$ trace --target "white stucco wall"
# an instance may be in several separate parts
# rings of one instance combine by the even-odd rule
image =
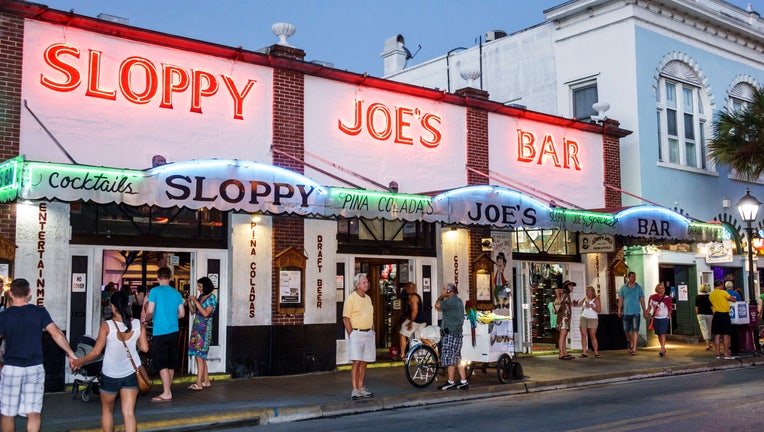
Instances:
[[[233,214],[231,220],[232,232],[230,248],[231,266],[231,309],[230,322],[233,326],[271,325],[272,288],[272,220],[268,217],[262,217],[259,222],[253,223],[251,215],[239,214]],[[254,285],[255,298],[252,302],[250,295]],[[253,311],[254,317],[249,313]]]
[[[306,269],[305,306],[304,324],[330,324],[336,322],[336,300],[337,296],[336,283],[337,237],[336,233],[337,227],[337,222],[311,219],[306,219],[305,224],[305,249],[307,254]]]
[[[69,239],[70,235],[69,212],[69,205],[64,203],[48,202],[36,202],[32,204],[17,204],[16,243],[17,247],[15,264],[16,268],[15,277],[27,279],[30,283],[32,298],[31,303],[46,307],[54,321],[61,328],[66,330],[68,315],[69,294],[71,287],[69,276]]]
[[[151,166],[151,157],[155,154],[164,155],[168,162],[212,158],[231,158],[269,162],[272,137],[272,72],[270,68],[243,63],[232,60],[102,35],[71,27],[25,20],[22,96],[32,110],[77,162],[83,164],[142,169]],[[157,70],[156,94],[145,103],[130,103],[120,89],[120,66],[128,57],[141,57]],[[69,159],[47,135],[26,108],[21,109],[20,153],[32,160],[70,163]],[[169,88],[163,81],[163,65],[175,66],[189,73],[188,89],[171,92],[171,108],[160,108],[163,88]],[[192,112],[191,94],[194,84],[193,71],[201,71],[213,76],[218,86],[213,95],[200,97],[200,112]],[[87,95],[89,54],[90,50],[101,52],[96,86],[100,91],[115,92],[114,100]],[[241,93],[251,79],[254,83],[242,103],[242,119],[234,119],[234,100],[222,77],[228,75]],[[41,84],[41,75],[60,85],[69,82],[60,68],[78,70],[80,82],[66,91],[57,91]],[[55,67],[45,61],[45,51],[54,44],[66,44],[78,50],[78,54],[58,54]],[[132,67],[129,80],[136,94],[147,90],[144,68]],[[204,78],[199,78],[202,88],[207,86]]]
[[[305,160],[310,164],[334,173],[362,187],[379,189],[355,175],[341,171],[346,169],[386,186],[393,180],[398,181],[400,193],[414,193],[459,187],[465,185],[466,173],[464,167],[466,163],[466,108],[439,103],[431,100],[305,76]],[[367,109],[373,104],[380,104],[390,111],[393,124],[391,136],[384,140],[374,139],[369,132]],[[409,145],[395,142],[397,120],[395,113],[396,108],[411,109],[412,113],[403,117],[407,125],[400,128],[404,136],[413,140]],[[355,124],[356,102],[362,103],[362,130],[355,136],[340,131],[339,124],[351,125]],[[306,165],[305,175],[325,185],[349,186]],[[441,121],[429,120],[440,136],[437,140],[437,144],[427,145],[421,143],[419,138],[429,141],[434,140],[432,131],[422,126],[422,122],[428,114],[438,116]],[[381,113],[373,116],[376,131],[384,129],[387,124]],[[445,171],[448,175],[436,175]],[[340,166],[339,170],[331,165]]]

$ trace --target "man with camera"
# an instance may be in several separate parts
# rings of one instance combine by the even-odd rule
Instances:
[[[469,389],[464,366],[461,362],[462,337],[464,318],[464,305],[462,300],[458,296],[458,288],[452,283],[447,283],[441,291],[441,295],[435,304],[435,308],[443,312],[442,324],[444,333],[442,343],[441,361],[442,365],[447,367],[448,377],[448,382],[439,387],[440,390],[465,390]],[[455,375],[457,368],[461,379],[460,383],[455,383]]]

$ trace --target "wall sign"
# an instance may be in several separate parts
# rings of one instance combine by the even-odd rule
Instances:
[[[86,273],[72,273],[72,279],[71,292],[86,292]]]
[[[614,236],[602,234],[579,234],[579,252],[583,254],[590,253],[606,253],[615,251],[615,241]]]

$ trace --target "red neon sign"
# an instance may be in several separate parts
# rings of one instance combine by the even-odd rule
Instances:
[[[581,164],[578,157],[579,149],[579,145],[576,141],[566,138],[562,138],[562,145],[561,154],[556,145],[553,136],[549,133],[545,133],[543,139],[538,144],[536,136],[533,132],[517,129],[517,135],[518,161],[526,163],[535,163],[542,166],[546,159],[551,159],[553,165],[558,168],[581,170]],[[562,163],[559,157],[562,156]]]
[[[434,113],[424,113],[418,108],[413,108],[397,106],[392,109],[381,103],[372,103],[364,111],[363,100],[356,100],[354,106],[353,123],[350,125],[343,123],[342,119],[338,119],[338,129],[344,133],[351,136],[359,135],[365,129],[368,135],[375,140],[386,141],[394,134],[394,142],[400,144],[413,145],[415,137],[411,135],[412,123],[416,118],[424,132],[417,137],[420,144],[428,148],[433,148],[439,146],[443,137],[440,128],[442,118]]]
[[[119,66],[116,78],[119,86],[119,94],[132,104],[149,104],[159,93],[160,97],[159,108],[173,109],[173,95],[191,90],[191,102],[189,110],[195,113],[202,113],[203,100],[217,94],[222,81],[232,102],[234,119],[243,120],[243,104],[257,81],[250,78],[240,90],[232,77],[224,74],[217,75],[206,71],[186,68],[162,63],[160,72],[151,60],[137,55],[123,59]],[[63,79],[56,79],[42,73],[39,82],[46,88],[60,92],[70,92],[76,90],[82,83],[83,73],[76,64],[70,63],[68,57],[80,59],[80,48],[64,43],[56,43],[47,47],[43,54],[44,63],[63,75]],[[86,96],[108,100],[117,100],[117,90],[102,87],[101,77],[102,67],[102,51],[88,50],[88,65],[86,69]],[[138,89],[131,79],[132,74],[142,74],[145,83]]]

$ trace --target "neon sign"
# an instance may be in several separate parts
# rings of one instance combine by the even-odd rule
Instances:
[[[412,122],[417,120],[422,129],[423,133],[416,137],[421,145],[428,148],[435,148],[441,143],[442,134],[439,128],[442,120],[440,116],[432,113],[426,113],[418,108],[413,108],[396,106],[392,110],[382,103],[372,103],[366,108],[364,113],[363,100],[355,100],[353,123],[349,125],[338,119],[338,129],[347,135],[354,136],[359,135],[365,129],[368,135],[372,138],[379,141],[386,141],[394,134],[394,143],[408,145],[413,145],[415,137],[411,136]]]
[[[173,96],[190,90],[190,112],[202,114],[203,99],[215,96],[222,84],[226,89],[233,105],[233,119],[244,120],[244,101],[250,94],[257,80],[249,79],[240,89],[230,76],[224,74],[216,75],[207,71],[182,67],[163,63],[158,67],[149,59],[137,55],[122,60],[118,67],[116,77],[119,88],[119,94],[126,100],[136,105],[148,104],[159,96],[159,108],[174,109]],[[43,54],[44,63],[63,76],[53,77],[43,72],[40,77],[40,84],[48,89],[60,92],[70,92],[79,88],[85,79],[85,96],[113,101],[117,99],[118,93],[116,89],[108,87],[102,82],[102,58],[111,58],[101,51],[89,49],[87,57],[87,67],[83,68],[71,59],[80,59],[80,48],[64,43],[56,43],[47,47]]]
[[[410,195],[349,189],[343,188],[331,188],[329,198],[328,208],[338,209],[341,215],[347,217],[359,216],[364,217],[394,219],[402,218],[408,220],[419,215],[428,215],[433,213],[430,196]]]
[[[553,136],[548,133],[544,134],[543,138],[539,143],[535,134],[529,131],[517,129],[517,161],[525,163],[535,163],[539,165],[545,164],[547,159],[551,159],[552,164],[557,168],[572,169],[577,171],[581,171],[581,164],[578,156],[579,150],[579,145],[576,141],[563,137],[561,150],[556,146]]]

